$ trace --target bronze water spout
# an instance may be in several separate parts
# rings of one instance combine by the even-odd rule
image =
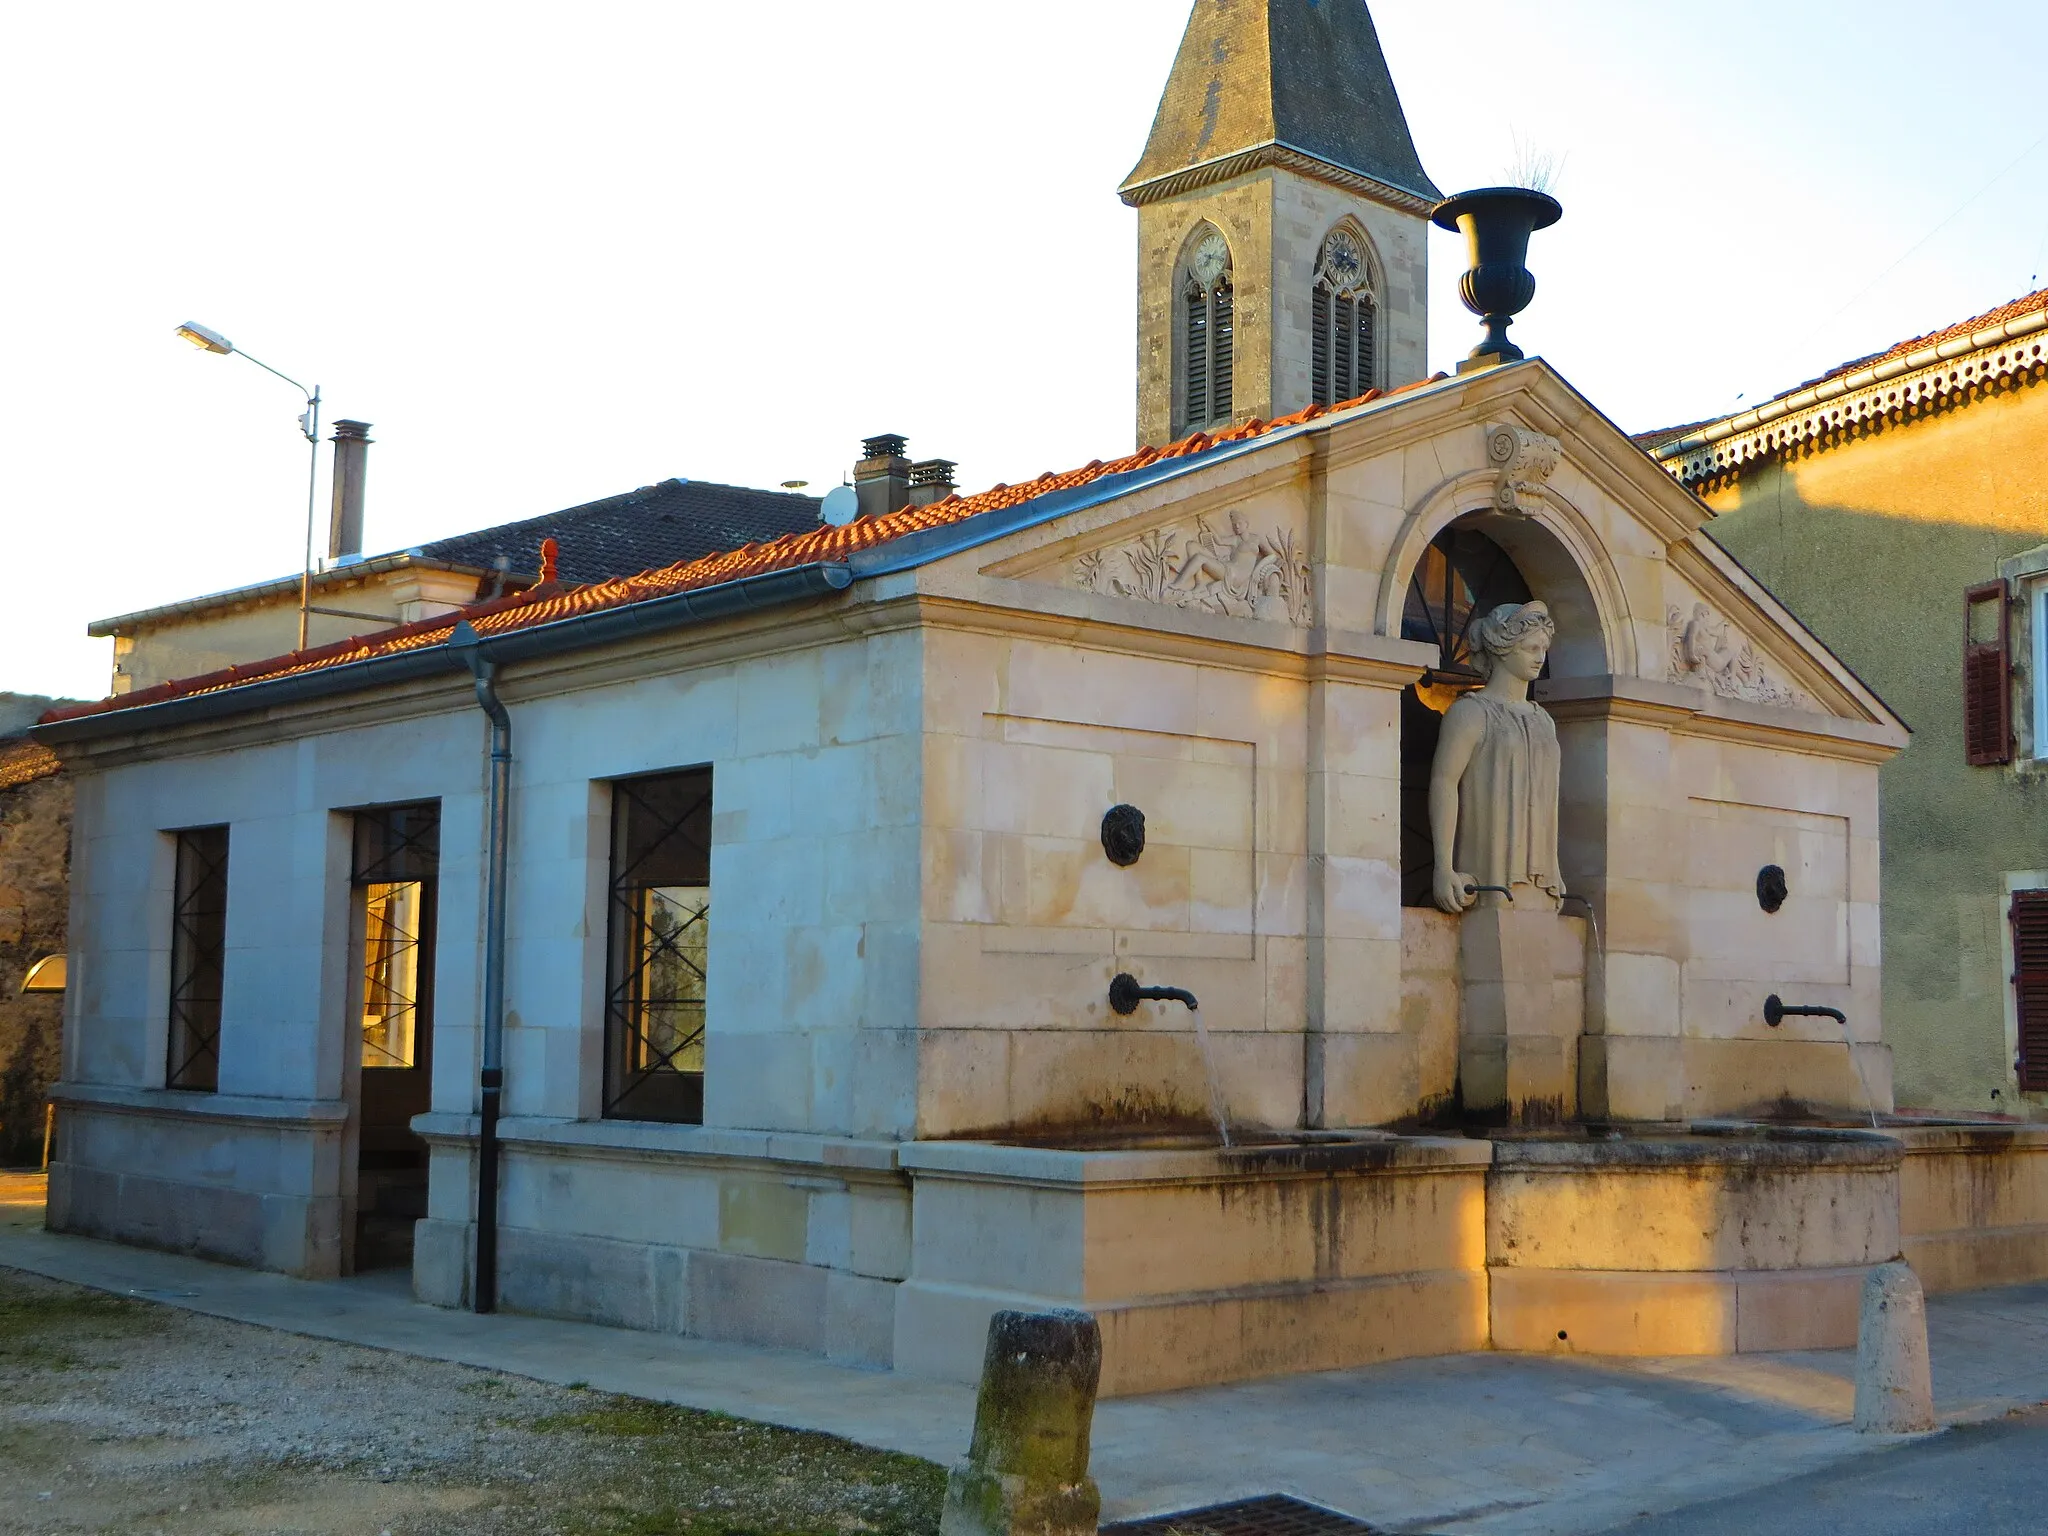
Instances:
[[[1110,984],[1108,999],[1113,1010],[1120,1015],[1130,1015],[1142,1001],[1164,1001],[1184,1003],[1191,1012],[1198,1010],[1198,1001],[1192,993],[1180,988],[1168,987],[1143,987],[1129,973],[1119,973]]]

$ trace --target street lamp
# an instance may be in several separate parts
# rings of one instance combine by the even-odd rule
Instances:
[[[221,334],[195,322],[186,322],[177,328],[177,335],[203,350],[211,353],[239,355],[298,389],[305,398],[307,409],[299,418],[299,425],[310,446],[307,516],[300,596],[297,649],[304,650],[308,643],[308,634],[317,480],[319,417],[321,398],[318,384],[309,390],[302,384],[235,346]]]

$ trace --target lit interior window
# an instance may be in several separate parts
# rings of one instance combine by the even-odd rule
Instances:
[[[363,888],[366,907],[362,1031],[362,1065],[367,1068],[411,1068],[417,1064],[418,987],[424,901],[421,882],[372,883]]]

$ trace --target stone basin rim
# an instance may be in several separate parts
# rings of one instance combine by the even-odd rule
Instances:
[[[1618,1171],[1685,1166],[1817,1167],[1821,1166],[1895,1166],[1907,1151],[1904,1139],[1881,1131],[1831,1126],[1804,1126],[1734,1121],[1700,1121],[1682,1127],[1630,1129],[1616,1126],[1610,1135],[1574,1138],[1499,1138],[1493,1144],[1495,1168],[1600,1169]]]
[[[912,1175],[1072,1186],[1197,1182],[1237,1182],[1349,1174],[1362,1175],[1482,1169],[1493,1159],[1490,1143],[1454,1136],[1404,1136],[1386,1132],[1360,1132],[1321,1136],[1314,1140],[1265,1141],[1236,1147],[1140,1148],[1066,1148],[1036,1144],[956,1140],[905,1143],[899,1152],[899,1165]]]

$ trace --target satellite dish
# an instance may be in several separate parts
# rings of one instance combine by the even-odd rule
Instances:
[[[842,485],[828,492],[823,499],[820,516],[825,523],[834,526],[847,526],[859,515],[858,495],[852,486]]]

